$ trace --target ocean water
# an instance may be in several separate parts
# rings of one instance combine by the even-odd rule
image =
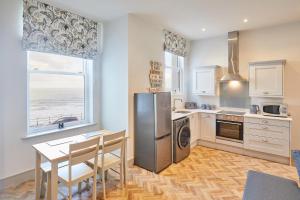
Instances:
[[[40,89],[34,88],[30,90],[30,127],[39,127],[48,125],[52,123],[56,120],[62,117],[67,117],[74,116],[78,118],[78,120],[83,120],[85,115],[84,114],[85,110],[84,95],[84,88],[71,88],[57,89],[52,88]]]

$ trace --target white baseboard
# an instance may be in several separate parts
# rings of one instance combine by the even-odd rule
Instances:
[[[34,180],[35,175],[34,173],[34,169],[32,169],[16,175],[5,178],[0,180],[0,191],[2,191],[7,188],[11,187],[15,187],[22,183],[27,181],[30,180]]]
[[[190,147],[192,148],[198,145],[198,140],[197,140],[193,142],[191,142]]]
[[[215,149],[226,151],[230,152],[247,156],[252,157],[258,158],[271,161],[288,165],[290,164],[290,160],[288,157],[284,157],[270,154],[266,153],[258,152],[242,148],[235,146],[228,145],[219,143],[210,142],[208,141],[198,140],[198,145]]]

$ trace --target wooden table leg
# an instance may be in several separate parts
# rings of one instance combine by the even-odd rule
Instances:
[[[40,170],[41,162],[41,156],[39,152],[37,151],[36,150],[36,155],[35,172],[35,193],[36,191],[35,199],[38,200],[40,199],[40,195],[41,183],[41,168]]]
[[[56,162],[52,162],[51,165],[52,166],[51,173],[51,199],[53,200],[57,200],[58,198],[58,163]]]
[[[125,150],[124,161],[125,159],[124,166],[124,171],[123,169],[124,175],[123,174],[124,177],[124,184],[126,187],[127,177],[127,168],[128,164],[127,155],[127,139],[126,137],[125,144]]]

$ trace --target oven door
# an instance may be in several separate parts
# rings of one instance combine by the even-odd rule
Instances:
[[[216,134],[217,138],[222,139],[238,142],[243,143],[243,123],[241,122],[236,122],[221,120],[217,120],[216,125]]]

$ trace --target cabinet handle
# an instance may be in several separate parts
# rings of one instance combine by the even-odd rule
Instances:
[[[266,127],[261,128],[264,130],[268,130],[270,128]]]
[[[264,92],[262,93],[264,94],[268,94],[270,93],[266,91]]]
[[[268,124],[268,121],[266,120],[261,121],[266,124]]]
[[[206,93],[206,91],[202,91],[202,93]]]

